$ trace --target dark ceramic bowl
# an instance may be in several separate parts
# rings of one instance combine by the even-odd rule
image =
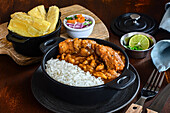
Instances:
[[[55,31],[52,32],[52,33],[37,37],[26,37],[19,35],[18,34],[13,32],[9,30],[9,32],[7,36],[7,40],[11,42],[12,42],[14,48],[16,52],[17,52],[23,55],[28,56],[34,57],[37,56],[42,56],[43,54],[39,47],[40,47],[40,44],[47,40],[48,40],[53,37],[58,36],[60,36],[61,24],[61,20],[59,19],[58,23],[57,23]]]
[[[106,46],[112,47],[113,49],[121,51],[125,57],[125,61],[126,61],[124,69],[119,77],[112,81],[105,84],[96,86],[88,87],[80,87],[67,85],[59,82],[50,77],[47,73],[45,69],[46,68],[45,65],[48,60],[52,58],[56,58],[56,57],[59,53],[59,48],[58,44],[63,41],[66,39],[64,39],[59,37],[55,37],[55,38],[49,40],[42,44],[41,45],[40,47],[41,49],[45,54],[43,58],[41,66],[47,82],[43,85],[46,85],[48,88],[50,90],[58,97],[64,100],[73,104],[86,105],[94,104],[106,101],[108,100],[115,94],[120,90],[121,90],[127,87],[132,84],[135,80],[136,77],[135,74],[128,69],[129,67],[129,61],[128,57],[124,51],[120,48],[114,44],[110,42],[98,39],[90,38],[88,38],[89,40],[93,40],[100,44],[102,44]],[[80,38],[83,39],[87,39],[87,38]]]

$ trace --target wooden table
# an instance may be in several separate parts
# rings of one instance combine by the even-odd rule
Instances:
[[[55,0],[51,1],[39,0],[24,0],[20,1],[14,0],[0,0],[0,23],[6,22],[10,19],[9,15],[17,11],[27,11],[34,7],[38,5],[43,4],[47,7],[52,5],[56,5],[61,8],[64,7],[75,4],[78,4],[83,6],[90,10],[100,18],[104,23],[109,30],[110,36],[109,40],[120,47],[119,39],[121,39],[110,31],[110,25],[113,19],[122,14],[130,12],[138,12],[143,13],[152,17],[155,18],[158,23],[159,24],[165,12],[164,5],[170,0],[161,0],[157,1],[153,0]],[[50,111],[39,104],[33,96],[31,89],[31,79],[33,72],[40,66],[40,62],[32,65],[26,66],[20,66],[15,63],[9,56],[5,55],[0,55],[0,113],[24,113],[22,112],[29,113],[50,113]],[[150,74],[155,67],[154,66],[149,53],[146,58],[142,59],[136,59],[130,58],[130,62],[137,70],[140,76],[141,80],[141,88],[147,80]],[[164,39],[168,39],[170,37],[170,33],[162,30],[158,30],[154,36],[157,41]],[[170,97],[162,110],[162,113],[170,113]],[[154,99],[151,99],[145,103],[144,108],[148,107]],[[126,111],[130,104],[117,112],[123,113]],[[167,82],[165,79],[161,89],[161,90],[166,86]],[[140,95],[138,94],[132,102],[136,102]]]

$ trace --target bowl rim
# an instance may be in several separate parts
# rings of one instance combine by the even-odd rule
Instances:
[[[91,16],[84,14],[82,14],[82,15],[91,19],[92,21],[92,25],[89,26],[81,29],[77,29],[73,28],[67,26],[66,23],[67,20],[65,19],[64,18],[63,23],[66,29],[73,31],[84,31],[89,29],[93,27],[94,27],[95,23],[95,19]],[[75,13],[77,14],[73,14],[66,17],[71,17],[75,15],[79,15],[79,13]]]
[[[139,52],[143,52],[148,51],[154,47],[156,43],[156,41],[154,37],[149,34],[142,32],[131,32],[127,33],[122,36],[121,35],[120,44],[126,49],[132,51]],[[150,38],[153,42],[153,45],[147,49],[143,50],[132,50],[128,48],[123,44],[124,38],[133,36],[134,35],[138,35],[136,34],[141,34],[146,36]]]

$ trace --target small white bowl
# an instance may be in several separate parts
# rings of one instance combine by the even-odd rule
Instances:
[[[92,33],[95,23],[95,22],[94,18],[88,15],[82,14],[83,17],[87,17],[88,18],[92,21],[92,25],[89,26],[81,29],[75,29],[70,27],[66,25],[67,20],[65,18],[63,22],[63,23],[66,29],[69,36],[73,38],[86,38]],[[73,17],[75,15],[80,15],[78,14],[74,14],[66,17]]]

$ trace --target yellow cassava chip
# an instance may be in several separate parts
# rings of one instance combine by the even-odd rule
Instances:
[[[58,21],[59,15],[59,8],[56,6],[53,6],[49,7],[49,9],[47,15],[47,21],[51,23],[51,25],[49,29],[49,33],[53,32],[55,29]]]
[[[29,16],[30,15],[22,14],[18,14],[14,16],[13,17],[10,21],[10,24],[8,25],[8,29],[19,34],[20,35],[30,37],[42,36],[42,35],[46,34],[51,24],[50,22],[44,20]],[[23,31],[24,29],[24,33]]]
[[[11,18],[10,22],[8,26],[8,29],[22,36],[31,37],[43,36],[44,35],[52,32],[56,29],[57,21],[58,23],[59,13],[59,8],[56,6],[51,6],[48,11],[48,13],[47,15],[44,6],[44,5],[40,5],[32,9],[28,12],[28,14],[24,12],[17,12],[13,14],[10,15],[12,19]]]
[[[32,9],[28,12],[29,15],[37,18],[45,20],[46,18],[46,12],[44,6],[45,5],[40,5]]]

